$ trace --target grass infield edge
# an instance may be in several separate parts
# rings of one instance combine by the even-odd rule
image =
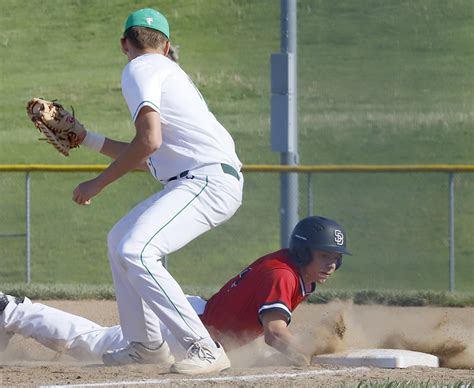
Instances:
[[[474,307],[474,293],[426,290],[352,290],[333,289],[329,290],[319,290],[309,296],[308,303],[326,303],[336,300],[351,301],[355,304],[364,305],[411,306],[469,307]],[[29,285],[22,283],[4,283],[0,290],[6,294],[22,296],[26,296],[33,300],[115,300],[115,295],[113,285],[51,284],[34,283]],[[218,289],[210,287],[188,287],[184,286],[183,289],[186,294],[198,295],[208,299]]]

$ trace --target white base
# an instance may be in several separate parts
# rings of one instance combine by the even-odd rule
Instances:
[[[351,366],[367,366],[383,368],[404,368],[414,366],[439,367],[439,361],[437,356],[425,353],[406,350],[394,349],[354,349],[340,353],[319,355],[313,357],[313,363],[330,365]]]

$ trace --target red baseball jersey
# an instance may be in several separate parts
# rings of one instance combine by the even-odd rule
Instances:
[[[286,315],[288,324],[290,323],[293,310],[316,288],[315,282],[311,286],[311,290],[307,291],[297,267],[291,260],[287,249],[283,249],[260,258],[246,268],[239,274],[224,285],[207,303],[201,319],[216,340],[223,342],[224,338],[231,337],[240,344],[246,343],[263,334],[263,328],[259,317],[266,312],[278,310]]]

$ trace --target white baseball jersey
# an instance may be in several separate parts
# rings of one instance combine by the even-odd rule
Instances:
[[[191,170],[207,164],[225,163],[230,165],[239,171],[241,167],[241,163],[236,155],[234,141],[226,130],[209,110],[200,93],[186,73],[175,63],[163,55],[157,54],[146,54],[138,57],[127,64],[122,75],[122,91],[134,122],[142,106],[148,106],[160,113],[162,136],[162,146],[149,158],[147,163],[152,174],[159,180],[164,181],[186,170]]]

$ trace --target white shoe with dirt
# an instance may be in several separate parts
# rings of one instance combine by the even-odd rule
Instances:
[[[219,372],[230,368],[231,364],[222,346],[218,343],[216,343],[217,349],[213,349],[201,341],[198,341],[191,345],[182,361],[177,362],[171,366],[171,372],[176,373],[192,375],[197,374],[203,374]]]
[[[137,342],[132,342],[126,347],[122,349],[107,352],[103,354],[102,359],[105,365],[112,366],[135,364],[155,364],[168,370],[174,362],[174,358],[171,354],[168,344],[164,341],[158,349],[149,349],[142,344]]]
[[[2,314],[9,303],[19,304],[23,302],[25,298],[12,296],[4,293],[0,291],[0,314]],[[13,332],[6,331],[5,329],[0,327],[0,352],[3,352],[8,346],[10,339],[14,336]]]

